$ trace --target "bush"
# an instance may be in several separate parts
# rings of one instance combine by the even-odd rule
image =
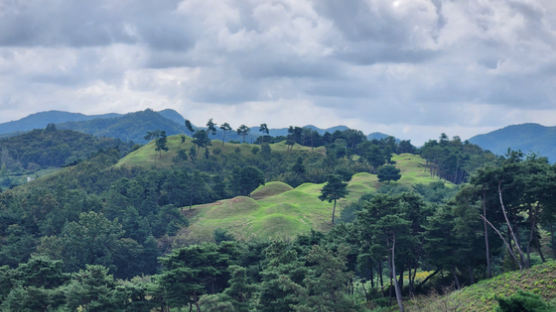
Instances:
[[[498,297],[496,298],[499,304],[499,306],[496,311],[501,312],[546,312],[555,311],[546,303],[545,303],[541,297],[532,293],[521,291],[509,297],[503,298]]]

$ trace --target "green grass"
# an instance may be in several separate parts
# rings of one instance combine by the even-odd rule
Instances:
[[[168,151],[160,153],[155,151],[155,142],[151,141],[140,148],[130,153],[121,159],[114,167],[145,167],[149,168],[154,167],[169,167],[173,165],[173,160],[178,154],[179,150],[184,150],[189,155],[190,148],[194,146],[190,137],[186,137],[182,144],[181,134],[167,137],[167,143]],[[251,154],[254,147],[261,147],[257,145],[244,143],[240,144],[236,143],[223,143],[219,140],[212,140],[212,144],[207,148],[211,154],[217,149],[223,154],[229,154],[237,152],[236,149],[238,149],[240,154],[245,155]],[[296,144],[293,148],[294,151],[312,151],[324,154],[326,149],[322,147],[312,149],[308,147]],[[288,147],[283,141],[279,143],[270,144],[272,152],[286,152]],[[197,151],[199,158],[204,152],[204,148]]]
[[[292,238],[299,234],[308,232],[312,229],[325,232],[331,228],[331,219],[332,203],[320,201],[318,197],[324,184],[305,183],[294,188],[282,182],[269,182],[253,191],[250,197],[241,196],[230,199],[221,200],[214,203],[194,206],[191,211],[187,207],[183,208],[185,213],[190,216],[190,226],[180,232],[177,240],[187,242],[212,241],[214,230],[220,228],[227,230],[237,239],[246,240],[253,238]],[[439,180],[428,175],[423,168],[424,160],[417,155],[404,154],[393,157],[401,171],[402,177],[398,183],[409,186],[415,183],[423,183],[427,184]],[[338,201],[336,216],[340,215],[341,210],[350,203],[356,201],[364,194],[376,191],[381,184],[375,175],[365,172],[354,174],[348,185],[349,196]]]
[[[408,305],[409,311],[475,311],[473,312],[493,311],[497,305],[496,296],[509,296],[515,294],[519,290],[530,292],[538,295],[542,297],[548,302],[555,303],[556,293],[556,261],[552,261],[534,266],[528,270],[508,272],[497,276],[493,278],[481,281],[475,284],[444,296],[437,296],[423,297],[415,300]]]
[[[293,188],[287,184],[279,181],[273,181],[260,186],[255,190],[251,193],[251,197],[257,200],[282,193],[288,191],[292,190]]]
[[[425,167],[425,160],[418,155],[405,153],[407,154],[392,155],[392,160],[396,162],[395,166],[400,169],[402,176],[398,183],[407,185],[422,184],[426,184],[437,181],[444,181],[437,177],[431,177]],[[447,183],[449,185],[453,184]]]

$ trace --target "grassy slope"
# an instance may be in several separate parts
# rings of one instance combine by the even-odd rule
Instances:
[[[549,302],[555,303],[556,293],[556,261],[553,261],[538,265],[522,272],[516,271],[502,274],[490,279],[484,280],[470,286],[441,297],[433,298],[422,298],[409,305],[409,311],[447,311],[444,307],[448,307],[450,311],[493,311],[497,305],[496,296],[509,296],[521,289],[539,295]]]
[[[226,229],[238,239],[263,238],[289,238],[301,233],[309,232],[311,228],[324,232],[330,228],[330,221],[332,204],[318,199],[323,184],[305,183],[293,189],[283,182],[270,182],[253,192],[252,197],[241,196],[230,199],[221,200],[214,203],[194,206],[190,212],[187,207],[183,209],[190,217],[191,224],[179,234],[179,240],[186,242],[193,242],[211,240],[215,229],[219,228]],[[410,185],[417,183],[430,183],[439,179],[429,176],[423,169],[423,161],[418,155],[402,154],[393,157],[402,174],[399,184]],[[338,202],[337,216],[348,203],[356,201],[365,193],[374,192],[380,185],[376,176],[368,173],[356,173],[348,184],[349,195]]]
[[[172,159],[177,155],[179,150],[184,150],[188,153],[193,144],[191,137],[186,137],[183,144],[180,134],[167,137],[167,146],[169,150],[160,154],[155,151],[155,142],[153,141],[130,153],[120,160],[116,166],[123,166],[130,167],[134,166],[143,167],[150,167],[154,166],[161,167],[169,167],[173,165]],[[242,144],[224,143],[223,145],[221,140],[212,140],[212,145],[208,147],[211,154],[218,148],[222,154],[229,154],[234,152],[238,147],[241,154],[246,155],[251,153],[253,148],[260,146],[251,144]],[[270,145],[273,152],[286,152],[287,148],[286,144],[282,142]],[[293,148],[295,150],[302,150],[311,151],[310,147],[301,146],[296,144]],[[314,152],[325,153],[324,147],[314,148]],[[200,149],[198,153],[204,153],[204,149]]]

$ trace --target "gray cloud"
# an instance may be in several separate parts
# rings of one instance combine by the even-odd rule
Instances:
[[[192,118],[206,119],[219,116],[237,124],[265,122],[277,127],[298,123],[326,126],[345,124],[371,132],[377,130],[420,141],[443,132],[465,136],[511,123],[531,121],[550,122],[556,115],[556,19],[556,3],[550,0],[451,1],[447,0],[361,0],[347,1],[315,0],[242,0],[82,1],[0,0],[0,122],[21,117],[32,112],[49,109],[62,109],[92,113],[171,107]]]

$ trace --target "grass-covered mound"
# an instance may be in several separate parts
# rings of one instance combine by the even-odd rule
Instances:
[[[273,181],[260,186],[256,189],[250,194],[251,198],[257,200],[265,198],[271,196],[280,194],[284,192],[289,191],[293,189],[290,185],[279,181]]]
[[[409,306],[409,311],[467,311],[471,312],[494,311],[498,305],[496,297],[507,297],[515,294],[521,290],[535,294],[540,296],[548,302],[552,302],[553,309],[556,302],[556,262],[554,260],[546,263],[537,265],[527,270],[521,271],[514,271],[499,275],[493,278],[481,281],[475,284],[444,296],[435,297],[421,298],[413,302]]]
[[[320,231],[328,231],[331,226],[332,203],[324,202],[318,199],[324,184],[304,183],[294,188],[282,182],[273,181],[261,186],[251,193],[251,197],[238,197],[218,201],[213,203],[194,206],[191,211],[187,206],[183,208],[185,213],[190,217],[190,226],[182,230],[178,239],[187,242],[209,241],[213,239],[214,230],[222,228],[238,239],[245,240],[253,238],[290,238],[302,233],[306,233],[313,229]],[[407,154],[393,156],[396,166],[401,170],[402,178],[397,183],[407,186],[419,183],[427,184],[440,180],[429,175],[424,169],[424,160],[417,155]],[[352,176],[347,188],[349,192],[346,198],[339,200],[336,216],[340,215],[342,209],[352,202],[356,202],[362,195],[372,192],[376,192],[381,185],[376,175],[363,172]]]

